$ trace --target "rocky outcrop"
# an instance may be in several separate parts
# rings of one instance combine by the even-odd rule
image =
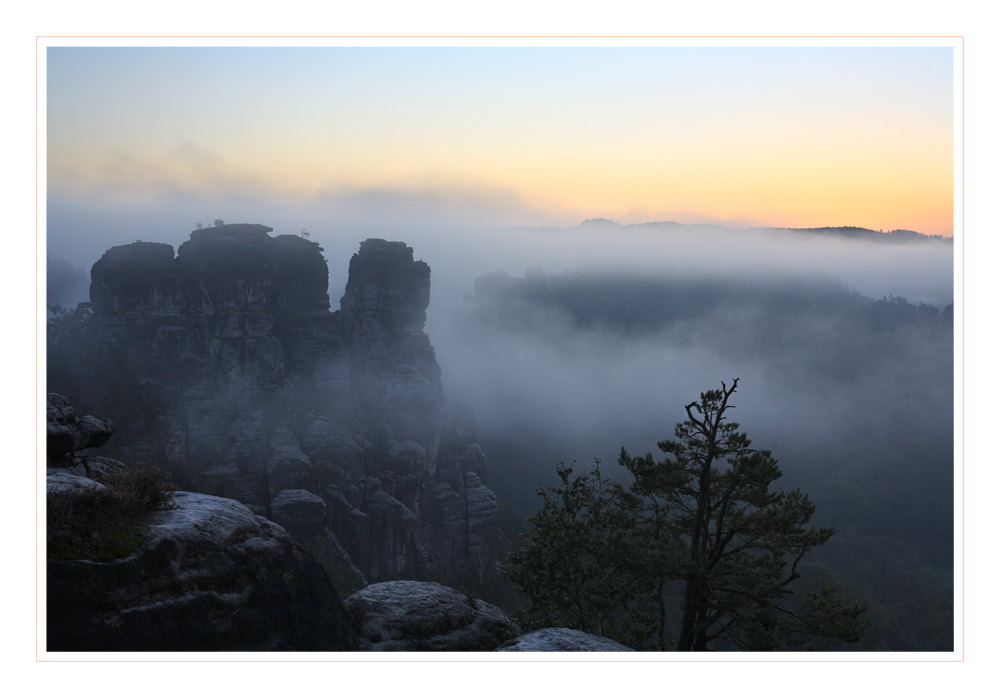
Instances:
[[[284,529],[233,500],[179,491],[175,496],[175,509],[148,514],[141,547],[127,558],[102,563],[86,560],[48,561],[47,604],[47,642],[49,651],[235,651],[270,650],[325,651],[354,649],[353,634],[336,591],[318,561],[293,542]],[[50,487],[71,495],[97,483],[63,473],[50,479]]]
[[[563,628],[546,628],[522,635],[503,644],[496,651],[507,652],[633,652],[631,648],[609,639],[593,635],[582,631]]]
[[[66,398],[55,393],[47,393],[47,461],[52,464],[62,464],[69,465],[73,458],[75,452],[90,448],[96,448],[104,445],[115,431],[115,426],[110,419],[101,419],[91,416],[77,417],[74,409]]]
[[[464,595],[453,589],[432,582],[394,581],[370,585],[348,598],[344,603],[358,633],[359,651],[491,651],[509,639],[520,634],[520,630],[498,607]]]
[[[355,648],[353,633],[336,591],[319,561],[294,542],[285,529],[233,500],[187,492],[174,492],[168,483],[157,484],[155,505],[138,508],[138,502],[151,493],[141,471],[128,472],[124,464],[102,456],[65,457],[60,449],[50,449],[47,480],[47,646],[49,651],[347,650]],[[105,441],[110,423],[90,417],[78,419],[65,396],[48,394],[48,428],[58,444],[67,443],[66,434],[73,436],[73,445],[93,447]],[[323,501],[307,492],[289,491],[275,500],[288,528],[304,536],[323,531]],[[99,438],[82,437],[92,424],[103,425]],[[106,485],[86,476],[102,476]]]
[[[374,581],[485,557],[499,560],[507,543],[500,529],[496,499],[485,483],[487,462],[475,439],[474,418],[466,408],[448,425],[439,367],[424,325],[430,290],[430,269],[403,243],[370,238],[350,260],[349,279],[338,311],[330,312],[327,265],[319,245],[297,236],[271,236],[267,226],[242,224],[195,230],[174,256],[170,246],[145,242],[111,248],[91,270],[93,316],[88,317],[72,349],[76,363],[92,366],[91,380],[79,389],[86,401],[119,424],[115,455],[125,461],[159,465],[182,475],[198,489],[237,499],[257,514],[274,517],[274,501],[285,491],[306,491],[325,502],[324,530],[364,576]]]
[[[282,526],[296,542],[304,543],[312,538],[325,536],[325,518],[326,504],[322,498],[306,490],[282,490],[271,501],[272,520]]]

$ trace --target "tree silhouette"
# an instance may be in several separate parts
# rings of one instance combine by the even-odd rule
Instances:
[[[576,478],[562,463],[555,469],[562,484],[539,491],[544,505],[529,519],[534,526],[508,560],[505,575],[519,586],[530,602],[524,614],[530,626],[560,625],[610,637],[637,648],[667,649],[667,582],[682,583],[681,620],[675,647],[679,651],[705,651],[718,648],[765,651],[859,641],[868,627],[865,604],[846,604],[828,587],[795,600],[789,585],[801,576],[797,568],[808,551],[830,539],[834,529],[806,527],[816,507],[802,491],[774,492],[770,485],[782,475],[770,451],[753,449],[745,433],[726,417],[738,380],[703,394],[685,407],[688,419],[676,425],[674,439],[657,443],[666,457],[657,463],[651,454],[632,458],[623,447],[619,461],[635,479],[629,489],[601,477],[599,469]]]
[[[770,485],[782,475],[770,451],[752,449],[750,440],[725,416],[739,379],[735,379],[730,387],[701,393],[700,399],[685,406],[688,419],[675,427],[676,441],[666,439],[657,445],[668,457],[656,463],[651,454],[633,459],[623,448],[619,460],[635,478],[633,493],[662,500],[669,509],[664,524],[673,542],[687,552],[677,576],[684,581],[683,615],[676,650],[681,651],[706,651],[713,640],[723,639],[742,650],[773,650],[821,642],[854,642],[860,640],[869,624],[860,618],[867,608],[862,604],[846,605],[827,587],[819,594],[808,594],[804,604],[791,607],[789,585],[801,576],[796,568],[809,550],[829,540],[835,529],[805,527],[816,508],[799,489],[788,492],[773,492]]]

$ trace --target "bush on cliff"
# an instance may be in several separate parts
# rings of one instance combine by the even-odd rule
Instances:
[[[114,469],[97,478],[104,487],[94,487],[73,491],[49,492],[47,496],[47,558],[58,561],[80,559],[104,562],[127,557],[136,551],[146,530],[142,522],[144,515],[153,511],[173,508],[173,495],[175,488],[168,474],[157,468]]]

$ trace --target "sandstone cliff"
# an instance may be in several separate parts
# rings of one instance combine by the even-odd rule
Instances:
[[[283,528],[233,500],[187,492],[176,492],[158,469],[131,468],[105,456],[75,456],[76,450],[100,447],[116,429],[110,420],[78,416],[65,397],[48,393],[46,642],[48,651],[227,651],[266,650],[331,651],[356,649],[355,631],[334,587],[319,561],[293,540]]]
[[[367,239],[350,261],[349,280],[338,311],[330,311],[327,267],[318,244],[296,236],[271,236],[267,226],[242,224],[195,230],[174,256],[171,246],[143,241],[109,249],[91,271],[91,315],[79,314],[77,327],[50,346],[50,386],[54,360],[80,367],[67,391],[90,411],[111,416],[118,426],[115,455],[127,461],[159,465],[172,471],[182,487],[238,499],[256,514],[282,522],[301,543],[325,539],[356,579],[373,582],[484,556],[498,560],[507,542],[499,528],[496,497],[485,485],[485,459],[475,439],[474,417],[463,409],[449,424],[434,350],[423,330],[430,286],[430,269],[403,242]]]

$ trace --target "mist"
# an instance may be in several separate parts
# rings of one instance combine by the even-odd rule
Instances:
[[[902,295],[910,300],[944,305],[952,301],[952,247],[935,245],[858,245],[860,241],[712,225],[710,214],[686,213],[674,223],[620,225],[598,220],[580,226],[585,214],[575,211],[546,212],[508,192],[491,188],[442,188],[337,190],[315,196],[286,199],[250,192],[208,198],[181,191],[161,193],[155,200],[118,201],[99,196],[82,198],[50,196],[47,208],[47,246],[49,255],[66,259],[74,266],[88,269],[109,247],[145,239],[180,246],[199,222],[208,225],[217,217],[230,222],[258,222],[275,228],[275,234],[300,234],[303,228],[325,248],[330,270],[331,297],[336,298],[346,282],[347,260],[367,236],[404,240],[433,268],[435,301],[471,291],[464,287],[478,276],[499,269],[518,276],[530,264],[541,264],[548,272],[588,268],[604,270],[645,268],[656,273],[672,272],[765,275],[776,271],[823,272],[841,279],[867,296]],[[845,225],[851,221],[829,221],[829,225]]]
[[[599,219],[571,226],[514,226],[510,220],[540,218],[531,208],[496,192],[411,192],[380,190],[350,192],[313,199],[297,206],[256,198],[233,198],[210,204],[181,194],[161,204],[125,206],[51,199],[48,210],[48,253],[87,271],[108,247],[141,239],[180,245],[199,221],[260,222],[275,227],[274,235],[307,233],[324,248],[329,268],[331,305],[335,310],[347,279],[348,262],[361,240],[371,237],[405,241],[433,271],[426,329],[437,354],[447,399],[475,407],[484,444],[502,452],[492,469],[500,490],[551,471],[552,460],[614,458],[621,446],[640,452],[651,451],[683,416],[682,406],[723,380],[741,379],[738,419],[762,447],[808,450],[803,444],[829,443],[859,429],[951,430],[952,403],[950,338],[913,341],[913,327],[873,333],[843,318],[858,295],[873,300],[893,296],[941,310],[953,302],[953,245],[939,240],[896,245],[803,232],[667,222],[629,226]],[[499,271],[520,279],[531,266],[579,301],[539,303],[524,299],[504,305],[476,296],[475,279]],[[605,310],[617,319],[573,317],[589,292],[599,301],[611,289],[624,294]],[[530,461],[518,444],[545,445]],[[678,308],[663,307],[665,298],[674,298]],[[629,304],[627,319],[615,302]]]

